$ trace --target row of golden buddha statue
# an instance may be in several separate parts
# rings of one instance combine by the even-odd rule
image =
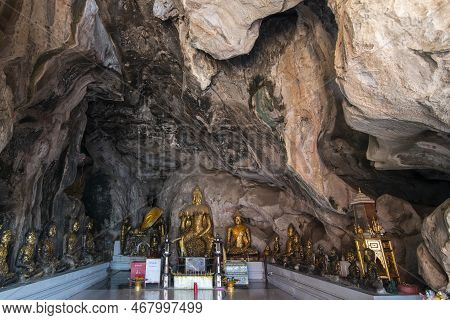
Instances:
[[[85,228],[84,233],[80,235],[80,222],[76,219],[72,224],[71,228],[67,236],[62,259],[59,258],[57,252],[57,226],[53,223],[49,223],[42,233],[39,240],[37,232],[32,230],[28,231],[22,245],[19,250],[15,262],[15,273],[11,272],[8,261],[13,239],[13,233],[10,228],[2,227],[0,238],[0,287],[8,285],[17,281],[21,282],[47,275],[53,275],[54,273],[76,268],[80,266],[90,264],[96,261],[96,251],[94,237],[94,227],[92,219],[88,219]]]
[[[301,239],[293,224],[289,224],[287,231],[287,238],[284,252],[282,253],[279,234],[274,236],[272,249],[268,244],[264,251],[265,259],[272,259],[272,262],[297,270],[324,276],[328,276],[332,279],[338,280],[340,277],[344,278],[355,285],[379,289],[380,284],[375,254],[373,250],[366,248],[364,254],[365,268],[363,273],[361,270],[361,265],[357,260],[357,256],[355,251],[349,250],[341,261],[336,248],[331,248],[329,255],[325,254],[323,246],[319,244],[314,251],[311,239],[306,240],[303,245]]]
[[[179,213],[179,236],[171,242],[178,243],[178,255],[181,257],[212,257],[214,240],[212,213],[210,207],[204,201],[201,189],[197,185],[192,192],[192,203],[184,207]],[[121,252],[125,255],[129,255],[152,256],[160,248],[165,236],[164,223],[162,215],[162,209],[158,208],[152,208],[144,218],[140,226],[136,228],[132,228],[129,219],[125,219],[121,227],[120,238]],[[226,253],[230,259],[253,261],[259,260],[259,254],[257,250],[251,246],[251,233],[249,228],[243,224],[241,213],[237,212],[233,215],[234,225],[229,227],[227,231]]]

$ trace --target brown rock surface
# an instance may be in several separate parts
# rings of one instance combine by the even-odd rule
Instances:
[[[435,260],[426,247],[422,242],[417,249],[417,253],[419,264],[419,273],[423,278],[428,286],[437,291],[440,290],[445,290],[448,283],[448,279],[438,262]]]
[[[450,199],[448,199],[438,207],[426,218],[424,220],[422,228],[422,236],[426,247],[429,253],[445,272],[447,276],[447,285],[450,277],[450,210]]]

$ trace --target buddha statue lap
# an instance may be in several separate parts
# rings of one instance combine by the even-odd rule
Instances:
[[[57,257],[56,252],[56,240],[57,228],[54,223],[50,223],[46,230],[43,237],[38,246],[38,257],[43,270],[44,274],[51,275],[57,272],[63,271],[65,268],[65,266],[61,264]]]
[[[43,275],[43,271],[36,263],[36,254],[37,234],[33,231],[29,231],[25,238],[25,242],[19,250],[18,255],[16,261],[16,271],[18,274],[21,282],[25,282],[31,278],[35,278],[39,277]]]
[[[251,233],[249,228],[242,223],[242,217],[239,211],[238,211],[233,215],[234,225],[228,228],[227,233],[227,247],[226,251],[228,256],[230,260],[235,260],[258,261],[259,259],[259,253],[256,249],[251,246]]]
[[[17,279],[16,275],[10,271],[8,262],[10,246],[12,239],[12,233],[10,229],[3,228],[0,238],[0,288],[16,281]]]
[[[183,257],[212,257],[212,250],[214,242],[213,229],[213,224],[211,210],[208,205],[203,203],[203,194],[198,186],[194,188],[192,195],[192,204],[181,210],[179,215],[180,219],[180,237],[174,240],[179,242],[179,254]]]

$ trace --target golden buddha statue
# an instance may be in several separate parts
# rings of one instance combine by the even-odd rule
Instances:
[[[367,248],[364,250],[364,254],[365,268],[366,268],[363,279],[364,281],[364,286],[370,288],[376,289],[380,293],[385,293],[385,289],[384,289],[382,280],[380,278],[378,271],[377,263],[376,259],[377,259],[375,252],[372,250]]]
[[[275,263],[281,263],[283,259],[281,251],[280,237],[277,233],[274,237],[274,240],[272,252],[272,256]]]
[[[314,261],[315,261],[312,242],[311,240],[307,240],[305,248],[304,253],[305,260],[304,258],[305,265],[310,269],[313,269],[314,267]]]
[[[249,228],[242,223],[242,217],[239,211],[235,211],[237,212],[233,215],[234,225],[228,228],[227,233],[227,246],[226,251],[231,260],[236,259],[236,260],[259,261],[259,252],[255,248],[251,247],[251,233]]]
[[[20,276],[20,280],[23,281],[33,277],[37,277],[42,276],[43,272],[36,264],[36,252],[37,236],[35,231],[29,231],[26,236],[24,245],[19,249],[18,255],[16,261],[16,269]]]
[[[314,258],[315,263],[314,264],[314,271],[319,274],[322,275],[324,275],[327,271],[327,261],[326,256],[323,248],[320,244],[317,249],[317,251]]]
[[[339,257],[337,253],[337,251],[335,247],[333,247],[330,252],[329,256],[328,257],[328,266],[327,270],[330,275],[333,275],[338,276],[340,273],[340,266]]]
[[[162,209],[157,207],[152,207],[144,217],[141,224],[136,229],[129,229],[126,223],[123,226],[124,230],[123,231],[126,236],[123,241],[126,242],[125,254],[136,256],[151,256],[150,249],[152,245],[153,247],[152,251],[155,251],[155,244],[157,243],[158,247],[157,251],[159,252],[165,237],[165,228]],[[128,232],[126,232],[128,228]]]
[[[64,259],[70,269],[74,269],[79,265],[81,256],[81,251],[82,247],[80,242],[80,238],[78,234],[80,228],[80,224],[78,220],[75,220],[72,225],[71,231],[69,233],[66,240],[65,255]]]
[[[194,188],[192,195],[192,204],[184,208],[180,213],[180,237],[173,241],[179,241],[180,255],[182,256],[199,257],[211,257],[214,240],[213,231],[213,223],[211,214],[211,210],[207,204],[203,204],[203,194],[198,186]]]
[[[300,235],[297,232],[294,236],[292,245],[293,251],[293,255],[291,256],[292,262],[291,260],[291,264],[295,267],[303,263],[304,259],[304,255],[303,250],[301,243]]]
[[[95,255],[95,240],[93,232],[94,232],[94,225],[92,219],[89,219],[87,224],[86,227],[86,245],[87,253],[93,256]]]
[[[120,245],[121,253],[122,255],[126,255],[128,254],[127,249],[127,239],[130,232],[132,228],[129,215],[128,217],[127,215],[122,223],[120,231]]]
[[[272,253],[269,245],[267,244],[265,247],[263,254],[264,254],[265,259],[266,259],[270,256],[271,256]]]
[[[94,227],[93,220],[89,217],[85,226],[85,233],[83,237],[84,241],[83,254],[83,264],[90,264],[95,262],[95,256],[96,252],[95,248]]]
[[[297,230],[296,232],[295,228],[292,223],[290,223],[287,229],[287,237],[285,251],[285,256],[289,258],[289,257],[293,256],[294,252],[294,239],[295,235],[298,235]]]
[[[63,271],[64,267],[60,263],[56,255],[56,240],[57,228],[54,223],[50,223],[45,233],[43,238],[39,244],[38,249],[38,256],[43,270],[45,274],[52,274],[59,271]]]
[[[0,287],[7,285],[15,280],[15,274],[10,272],[8,262],[10,244],[12,240],[12,233],[10,229],[6,229],[1,233],[0,244]]]

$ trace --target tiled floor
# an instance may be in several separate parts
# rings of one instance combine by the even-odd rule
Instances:
[[[100,283],[75,295],[70,299],[81,300],[134,300],[138,299],[147,300],[194,300],[194,295],[193,290],[167,289],[165,290],[155,286],[149,286],[138,291],[129,287],[128,280],[129,272],[116,272],[110,276],[108,280]],[[279,300],[294,299],[294,297],[275,287],[264,283],[251,283],[249,288],[235,288],[233,292],[220,291],[216,290],[199,290],[197,299],[202,300]]]

